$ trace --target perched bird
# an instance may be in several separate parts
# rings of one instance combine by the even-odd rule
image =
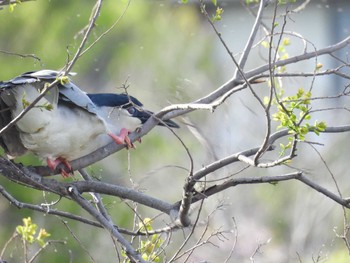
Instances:
[[[98,93],[90,94],[84,92],[68,79],[61,79],[48,91],[46,90],[50,83],[58,79],[59,72],[51,70],[41,70],[39,71],[27,72],[8,81],[0,81],[0,127],[3,128],[16,117],[36,99],[43,94],[42,98],[21,118],[12,126],[0,135],[0,144],[8,155],[15,157],[22,155],[28,151],[33,152],[41,158],[46,160],[49,167],[54,171],[58,164],[62,163],[72,172],[69,162],[86,155],[108,144],[113,140],[118,144],[125,144],[130,148],[134,147],[127,135],[149,119],[153,112],[143,109],[142,102],[127,94]],[[159,123],[159,125],[166,125],[173,128],[180,127],[170,119]],[[65,177],[70,174],[63,168],[60,173]]]

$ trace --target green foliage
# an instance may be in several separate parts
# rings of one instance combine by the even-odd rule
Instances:
[[[33,262],[37,259],[39,254],[41,254],[49,244],[51,243],[45,240],[52,235],[42,228],[38,231],[38,225],[32,222],[31,217],[27,217],[22,219],[24,225],[18,225],[9,240],[8,239],[1,249],[0,260],[2,263],[5,258],[5,251],[11,251],[10,257],[17,262],[20,262],[19,260],[22,255],[19,255],[22,253],[14,253],[13,249],[19,249],[17,243],[14,248],[12,249],[10,246],[11,243],[16,243],[15,241],[19,238],[22,240],[22,244],[23,254],[25,260],[21,262]],[[34,249],[38,250],[33,254],[34,256],[30,259],[28,258],[31,253],[29,251]],[[55,240],[58,242],[63,243],[65,242]],[[38,245],[41,247],[39,248],[34,245]]]
[[[278,56],[278,60],[284,60],[289,58],[289,55],[286,48],[288,46],[291,44],[290,40],[291,39],[286,37],[281,40],[280,44],[277,48]],[[271,46],[270,48],[270,42],[266,40],[260,43],[261,46],[267,49],[272,48]],[[286,71],[286,67],[284,66],[280,66],[282,67],[278,67],[277,69],[279,73],[282,73]],[[278,23],[276,23],[275,22],[274,27],[278,27]]]
[[[316,71],[319,71],[323,66],[323,64],[321,63],[317,63],[316,66]]]
[[[16,0],[16,3],[12,3],[8,5],[9,11],[11,13],[12,13],[17,5],[17,4],[21,4],[21,0]]]
[[[310,102],[311,92],[307,92],[302,88],[299,89],[295,95],[289,96],[284,96],[284,89],[276,82],[272,84],[278,89],[278,94],[276,90],[275,98],[271,101],[272,105],[276,105],[277,111],[276,113],[272,115],[274,121],[279,122],[278,129],[283,128],[287,128],[289,131],[290,137],[288,137],[289,142],[286,144],[280,144],[282,151],[281,155],[288,149],[292,148],[292,143],[295,138],[301,141],[305,141],[305,136],[311,131],[318,135],[327,128],[325,122],[314,122],[314,124],[310,124],[311,115],[309,114],[311,101]],[[277,60],[283,60],[290,58],[286,48],[292,43],[289,38],[282,38],[279,45],[276,49],[277,55],[278,53]],[[262,41],[261,44],[264,48],[272,48],[269,41]],[[275,69],[278,73],[283,73],[287,70],[285,66],[282,66]],[[270,102],[268,97],[264,97],[264,102],[266,105]],[[316,69],[321,68],[322,64],[316,66]]]
[[[159,251],[165,241],[166,240],[163,240],[159,234],[155,234],[150,236],[149,236],[145,239],[140,241],[140,247],[136,250],[141,254],[143,259],[150,262],[160,262]],[[139,230],[142,232],[148,232],[153,231],[152,222],[153,221],[149,218],[145,218],[139,225]],[[125,258],[124,263],[129,263],[130,261],[127,257],[127,256],[124,250],[122,254]]]
[[[26,243],[32,244],[35,242],[39,244],[42,248],[45,244],[45,239],[51,235],[46,230],[42,228],[40,229],[38,234],[36,236],[38,226],[32,222],[31,218],[29,217],[27,218],[23,218],[23,225],[19,225],[16,227],[16,231],[21,237],[25,244]]]
[[[46,110],[50,111],[53,110],[53,105],[50,103],[46,102],[40,105],[36,105],[33,107]],[[24,109],[31,105],[31,102],[27,100],[26,101],[25,95],[24,93],[21,99],[23,109]]]
[[[279,60],[284,60],[289,58],[289,55],[286,49],[286,47],[290,45],[290,40],[289,38],[286,38],[282,39],[281,43],[278,48],[279,58]],[[283,67],[279,67],[278,70],[281,73],[286,71],[286,67],[285,66]]]
[[[59,76],[58,78],[57,76],[57,81],[58,79],[62,86],[63,85],[70,83],[69,82],[69,77],[67,76]]]
[[[22,105],[23,109],[27,108],[31,103],[27,100],[26,101],[26,97],[25,99],[26,95],[25,92],[22,96],[21,101],[22,101]]]
[[[309,112],[310,110],[310,104],[311,92],[305,92],[305,89],[300,88],[295,95],[289,96],[283,96],[284,90],[281,88],[279,94],[277,94],[275,99],[273,99],[272,104],[276,105],[277,109],[276,113],[272,115],[273,119],[279,123],[278,129],[283,128],[287,128],[291,136],[289,137],[289,141],[288,145],[280,144],[283,153],[287,149],[291,148],[292,144],[292,141],[295,136],[298,140],[303,141],[305,140],[305,136],[311,131],[318,135],[326,129],[326,123],[322,121],[320,122],[316,121],[314,124],[310,124],[311,116]],[[265,104],[269,103],[269,99],[265,97],[264,100]]]
[[[222,8],[218,7],[217,6],[215,14],[213,15],[212,20],[213,22],[218,21],[220,21],[222,19],[222,15],[224,11]]]

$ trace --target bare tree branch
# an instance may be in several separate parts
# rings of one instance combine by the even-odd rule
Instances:
[[[250,52],[256,38],[257,33],[261,24],[261,21],[263,17],[263,12],[268,2],[269,1],[263,0],[261,0],[259,5],[259,9],[257,15],[256,15],[254,24],[247,42],[242,52],[243,52],[241,57],[238,63],[239,64],[239,68],[244,69],[246,63]],[[235,73],[233,78],[236,79],[238,76],[238,68]]]
[[[72,186],[68,189],[70,195],[72,198],[74,200],[91,215],[95,217],[97,221],[99,221],[101,225],[113,235],[124,248],[127,255],[131,261],[132,262],[140,262],[144,263],[147,262],[143,260],[141,256],[133,247],[120,233],[114,226],[110,221],[109,221],[102,215],[85,199],[81,196],[77,188],[76,188]]]

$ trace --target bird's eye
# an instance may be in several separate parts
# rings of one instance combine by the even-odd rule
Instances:
[[[133,115],[135,113],[136,109],[133,107],[129,107],[128,109],[127,107],[127,112],[128,110],[129,114]]]

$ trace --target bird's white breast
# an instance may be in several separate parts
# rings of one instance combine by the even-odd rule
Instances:
[[[86,155],[103,146],[109,142],[109,138],[106,134],[106,126],[104,122],[95,115],[90,113],[85,110],[78,107],[72,107],[69,105],[52,104],[52,109],[49,110],[42,106],[51,103],[46,98],[42,98],[37,105],[26,113],[23,118],[19,120],[16,124],[20,132],[20,137],[25,148],[33,152],[42,158],[54,158],[62,157],[70,161]],[[17,116],[24,108],[21,102],[23,97],[27,102],[31,102],[41,93],[30,85],[23,85],[23,87],[16,87],[16,94],[17,106],[13,113],[13,117]]]

